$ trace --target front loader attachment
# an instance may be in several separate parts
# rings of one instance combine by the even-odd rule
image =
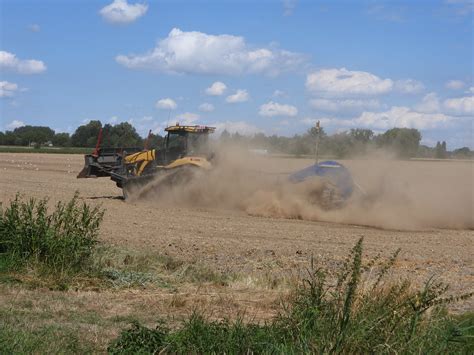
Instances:
[[[76,178],[87,178],[110,177],[112,172],[116,172],[122,168],[122,161],[125,156],[141,151],[141,148],[135,147],[131,148],[101,148],[94,152],[95,153],[85,155],[85,163],[83,168]]]
[[[119,169],[122,163],[122,158],[127,155],[139,151],[141,148],[105,148],[103,149],[99,149],[96,154],[86,154],[84,157],[84,167],[77,176],[78,179],[85,178],[95,178],[99,177],[110,176],[110,173]]]

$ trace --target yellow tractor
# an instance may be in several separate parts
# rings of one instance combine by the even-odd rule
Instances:
[[[181,125],[177,124],[164,129],[167,133],[161,149],[146,149],[140,150],[136,148],[100,148],[102,132],[100,132],[97,144],[93,153],[85,155],[85,165],[82,171],[78,174],[77,178],[84,178],[109,177],[122,189],[124,200],[128,197],[131,189],[140,185],[144,185],[152,180],[160,174],[167,173],[166,182],[174,182],[189,177],[189,171],[196,169],[207,170],[211,168],[211,162],[213,155],[209,147],[209,134],[215,132],[215,127]]]

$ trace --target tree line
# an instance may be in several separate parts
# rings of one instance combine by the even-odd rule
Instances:
[[[401,158],[421,157],[426,158],[474,158],[474,152],[465,147],[451,151],[447,150],[446,141],[438,142],[434,148],[420,144],[422,136],[418,129],[398,128],[392,128],[381,134],[375,134],[371,129],[353,129],[343,132],[329,135],[321,128],[319,135],[318,154],[341,159],[362,156],[378,149],[385,149]],[[102,147],[143,147],[146,140],[148,148],[158,148],[162,146],[163,137],[152,133],[146,138],[142,138],[130,123],[124,122],[115,125],[109,124],[102,125],[100,121],[94,120],[78,127],[72,135],[68,133],[57,133],[49,127],[37,126],[23,126],[10,131],[0,132],[0,145],[33,146],[82,147],[95,147],[100,130],[102,127]],[[303,134],[288,137],[274,135],[268,136],[262,133],[258,133],[252,136],[244,136],[237,133],[232,134],[224,130],[218,138],[222,144],[236,144],[252,149],[263,149],[275,154],[314,155],[316,151],[316,144],[318,132],[314,126]]]

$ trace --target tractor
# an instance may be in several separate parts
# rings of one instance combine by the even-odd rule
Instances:
[[[153,180],[160,177],[157,181],[158,186],[170,186],[189,182],[199,171],[207,171],[211,169],[214,155],[209,148],[209,134],[215,132],[215,127],[179,125],[177,122],[175,126],[170,126],[165,129],[167,133],[161,149],[147,149],[147,142],[144,149],[136,148],[101,148],[102,131],[100,131],[96,147],[93,153],[85,155],[85,165],[82,171],[78,174],[78,178],[110,177],[122,191],[124,200],[130,197],[130,192],[144,186]],[[319,121],[316,127],[316,159],[315,163],[302,170],[288,174],[287,181],[294,184],[309,183],[314,179],[323,183],[323,188],[307,192],[309,200],[325,209],[341,208],[351,196],[356,185],[348,169],[338,162],[332,161],[318,162],[319,140]],[[149,189],[141,189],[138,196],[146,195]]]
[[[193,170],[207,170],[211,168],[211,162],[213,155],[209,148],[208,140],[209,134],[215,132],[215,127],[182,125],[177,124],[164,129],[167,133],[161,149],[133,148],[101,148],[102,131],[100,131],[96,147],[93,153],[85,155],[85,166],[76,178],[110,177],[122,191],[124,199],[128,198],[131,190],[139,186],[143,186],[159,175],[166,174],[166,180],[171,183],[187,179]]]

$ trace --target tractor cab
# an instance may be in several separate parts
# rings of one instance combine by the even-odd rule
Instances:
[[[205,158],[209,156],[210,152],[209,145],[209,133],[213,133],[216,129],[214,127],[202,126],[181,126],[178,124],[168,127],[165,130],[167,134],[164,141],[164,146],[162,150],[158,152],[156,159],[158,165],[167,165],[178,159],[186,157],[201,157]]]

